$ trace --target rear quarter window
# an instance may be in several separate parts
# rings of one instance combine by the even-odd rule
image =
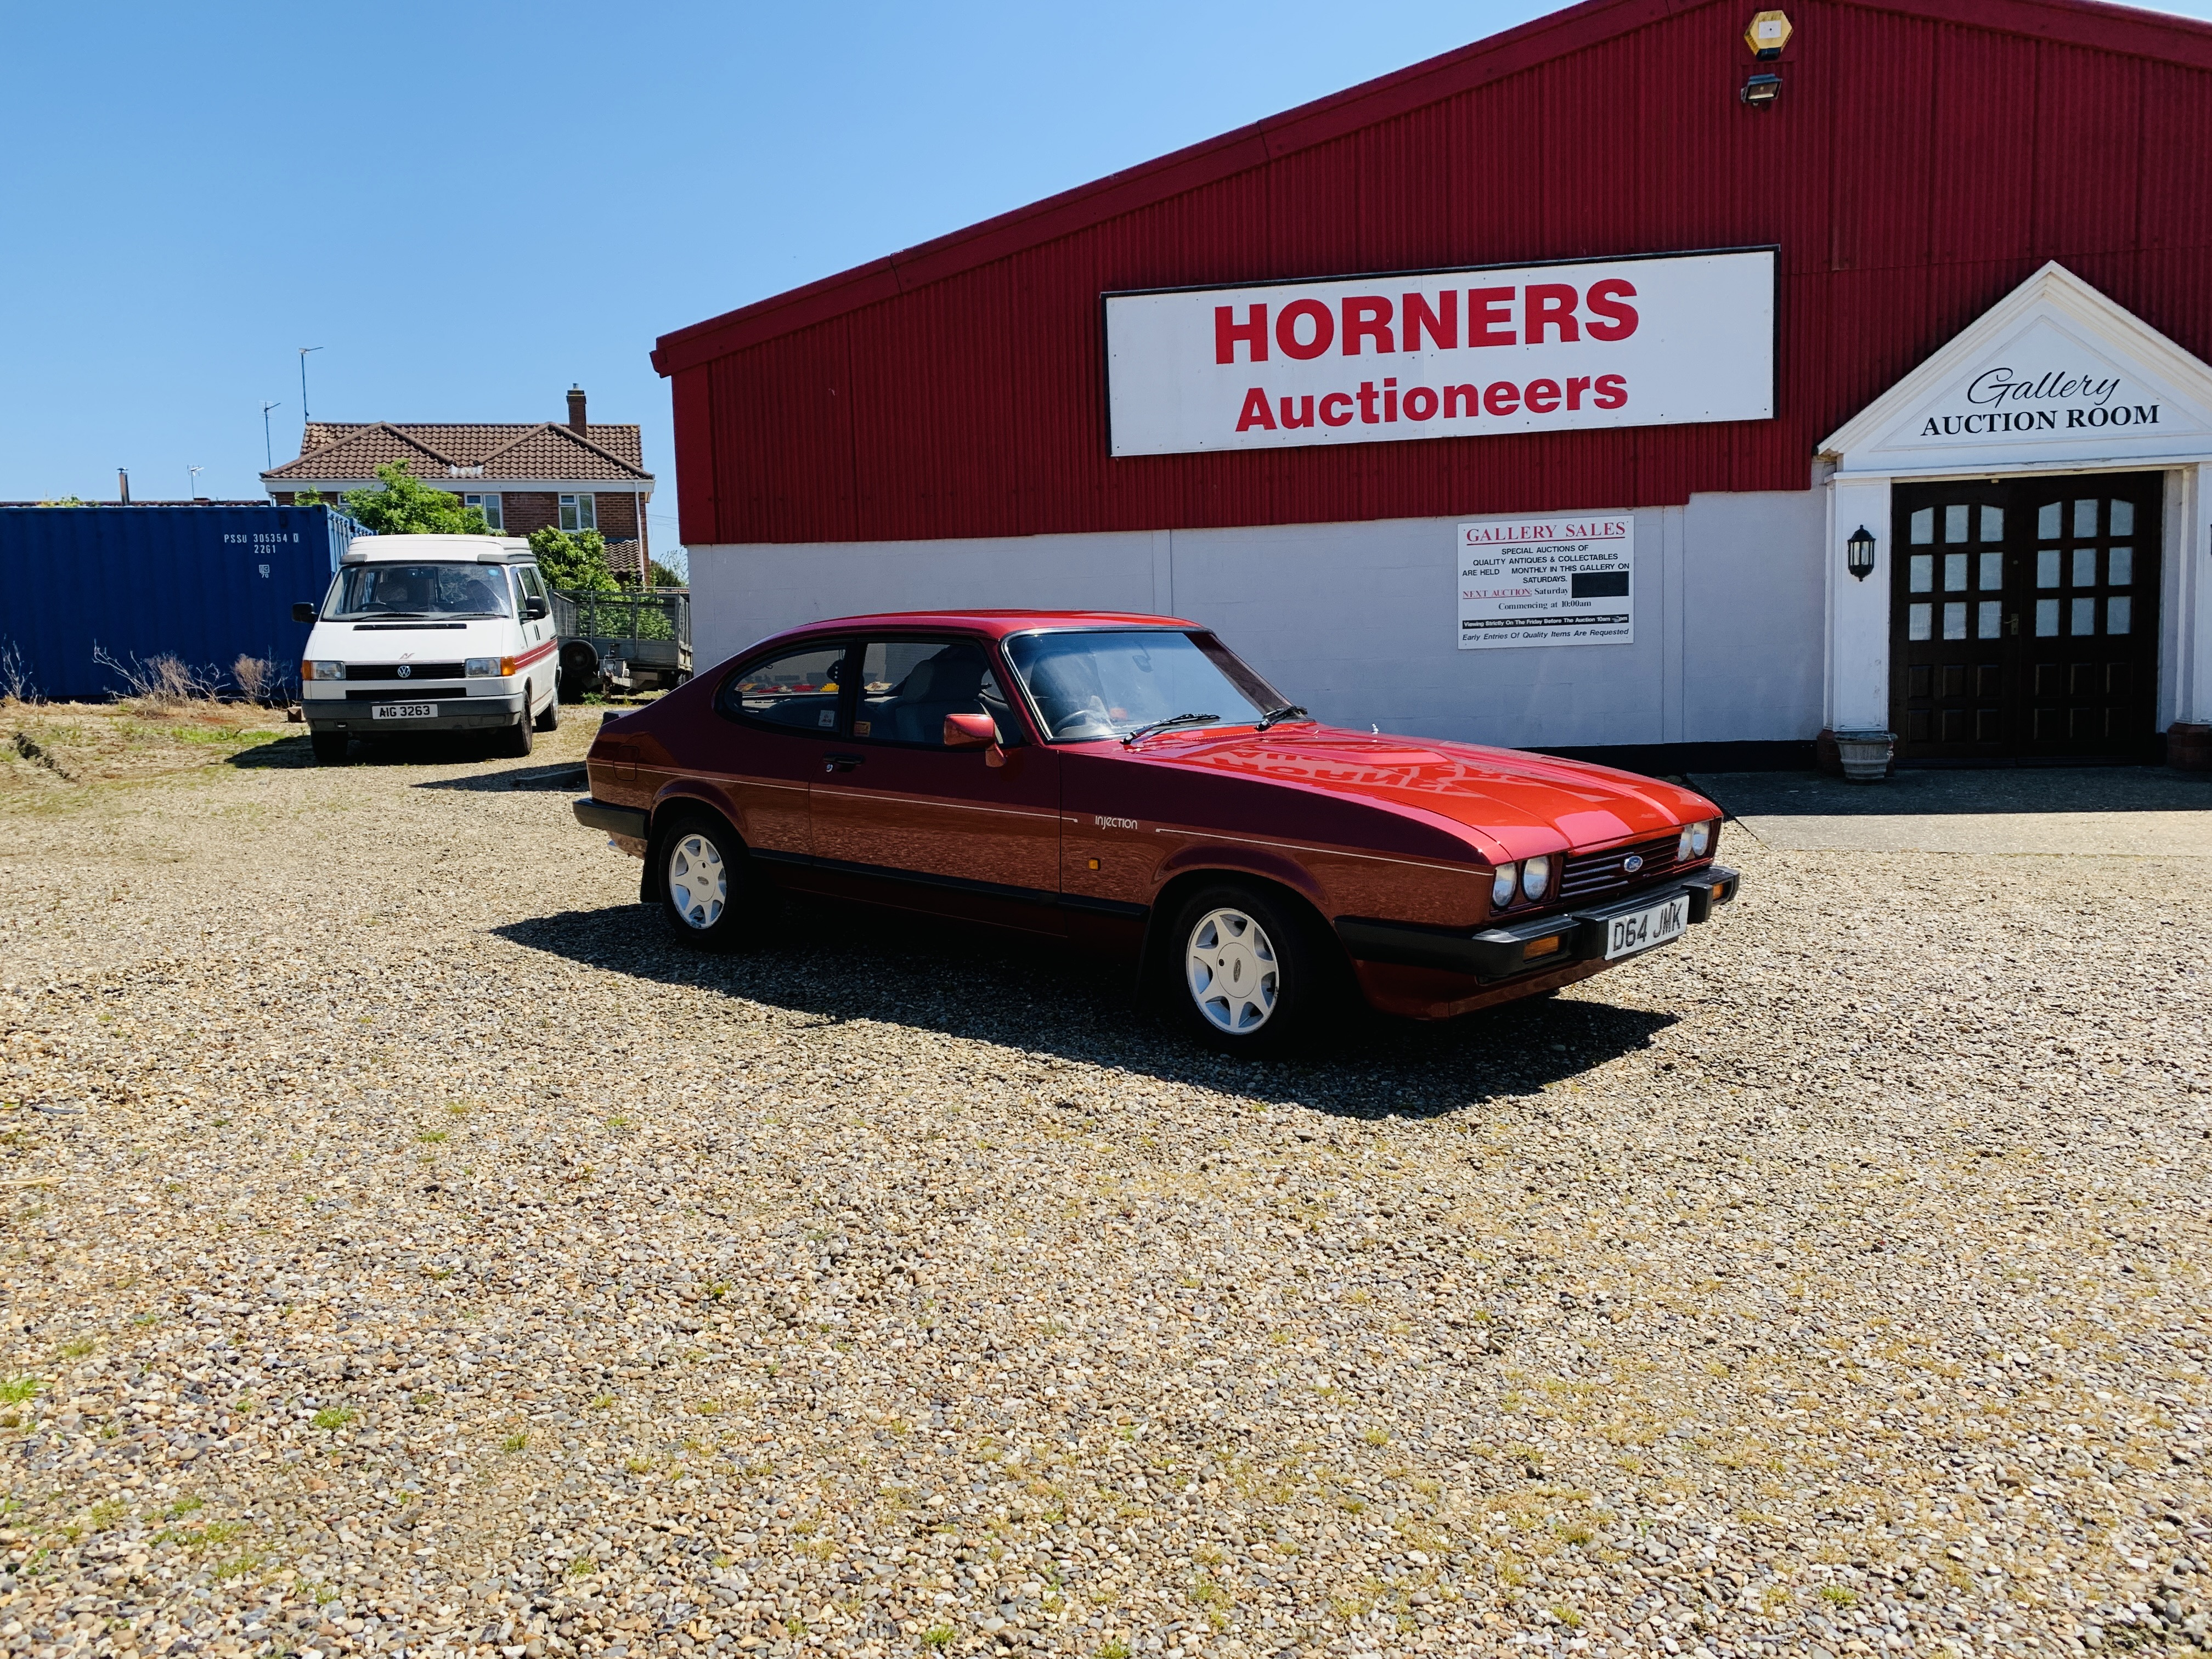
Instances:
[[[839,641],[776,653],[740,665],[726,678],[718,694],[717,707],[728,717],[770,728],[832,735],[839,732],[848,645]]]

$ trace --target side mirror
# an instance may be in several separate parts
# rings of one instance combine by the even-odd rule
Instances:
[[[295,602],[290,610],[294,622],[312,625],[318,621],[318,608],[310,602]]]
[[[978,748],[995,744],[998,740],[997,728],[991,716],[982,713],[963,713],[945,715],[942,730],[943,746],[957,749]]]
[[[548,601],[540,596],[526,596],[525,605],[526,619],[532,620],[544,618],[549,613]]]

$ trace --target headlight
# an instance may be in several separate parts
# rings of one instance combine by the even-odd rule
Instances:
[[[465,659],[465,674],[468,678],[501,677],[501,659],[491,657],[480,657]]]
[[[1533,902],[1543,896],[1548,884],[1551,861],[1547,856],[1537,856],[1524,860],[1522,866],[1521,888],[1525,896]]]
[[[1494,874],[1492,897],[1493,909],[1501,909],[1510,904],[1514,898],[1518,879],[1519,868],[1516,864],[1509,862],[1498,867]]]
[[[1679,833],[1676,862],[1685,862],[1705,855],[1711,843],[1714,824],[1710,821],[1702,821],[1683,827]]]
[[[302,678],[312,680],[343,680],[345,677],[345,665],[340,660],[308,660],[302,663]]]

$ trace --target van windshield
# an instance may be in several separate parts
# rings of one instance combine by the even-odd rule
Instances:
[[[335,619],[369,619],[388,617],[506,617],[513,614],[504,568],[471,562],[374,562],[347,567],[340,572],[333,600],[323,614]]]

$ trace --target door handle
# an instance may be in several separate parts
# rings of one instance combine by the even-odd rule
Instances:
[[[833,753],[823,756],[823,772],[835,773],[850,771],[861,763],[863,757],[851,754]]]

